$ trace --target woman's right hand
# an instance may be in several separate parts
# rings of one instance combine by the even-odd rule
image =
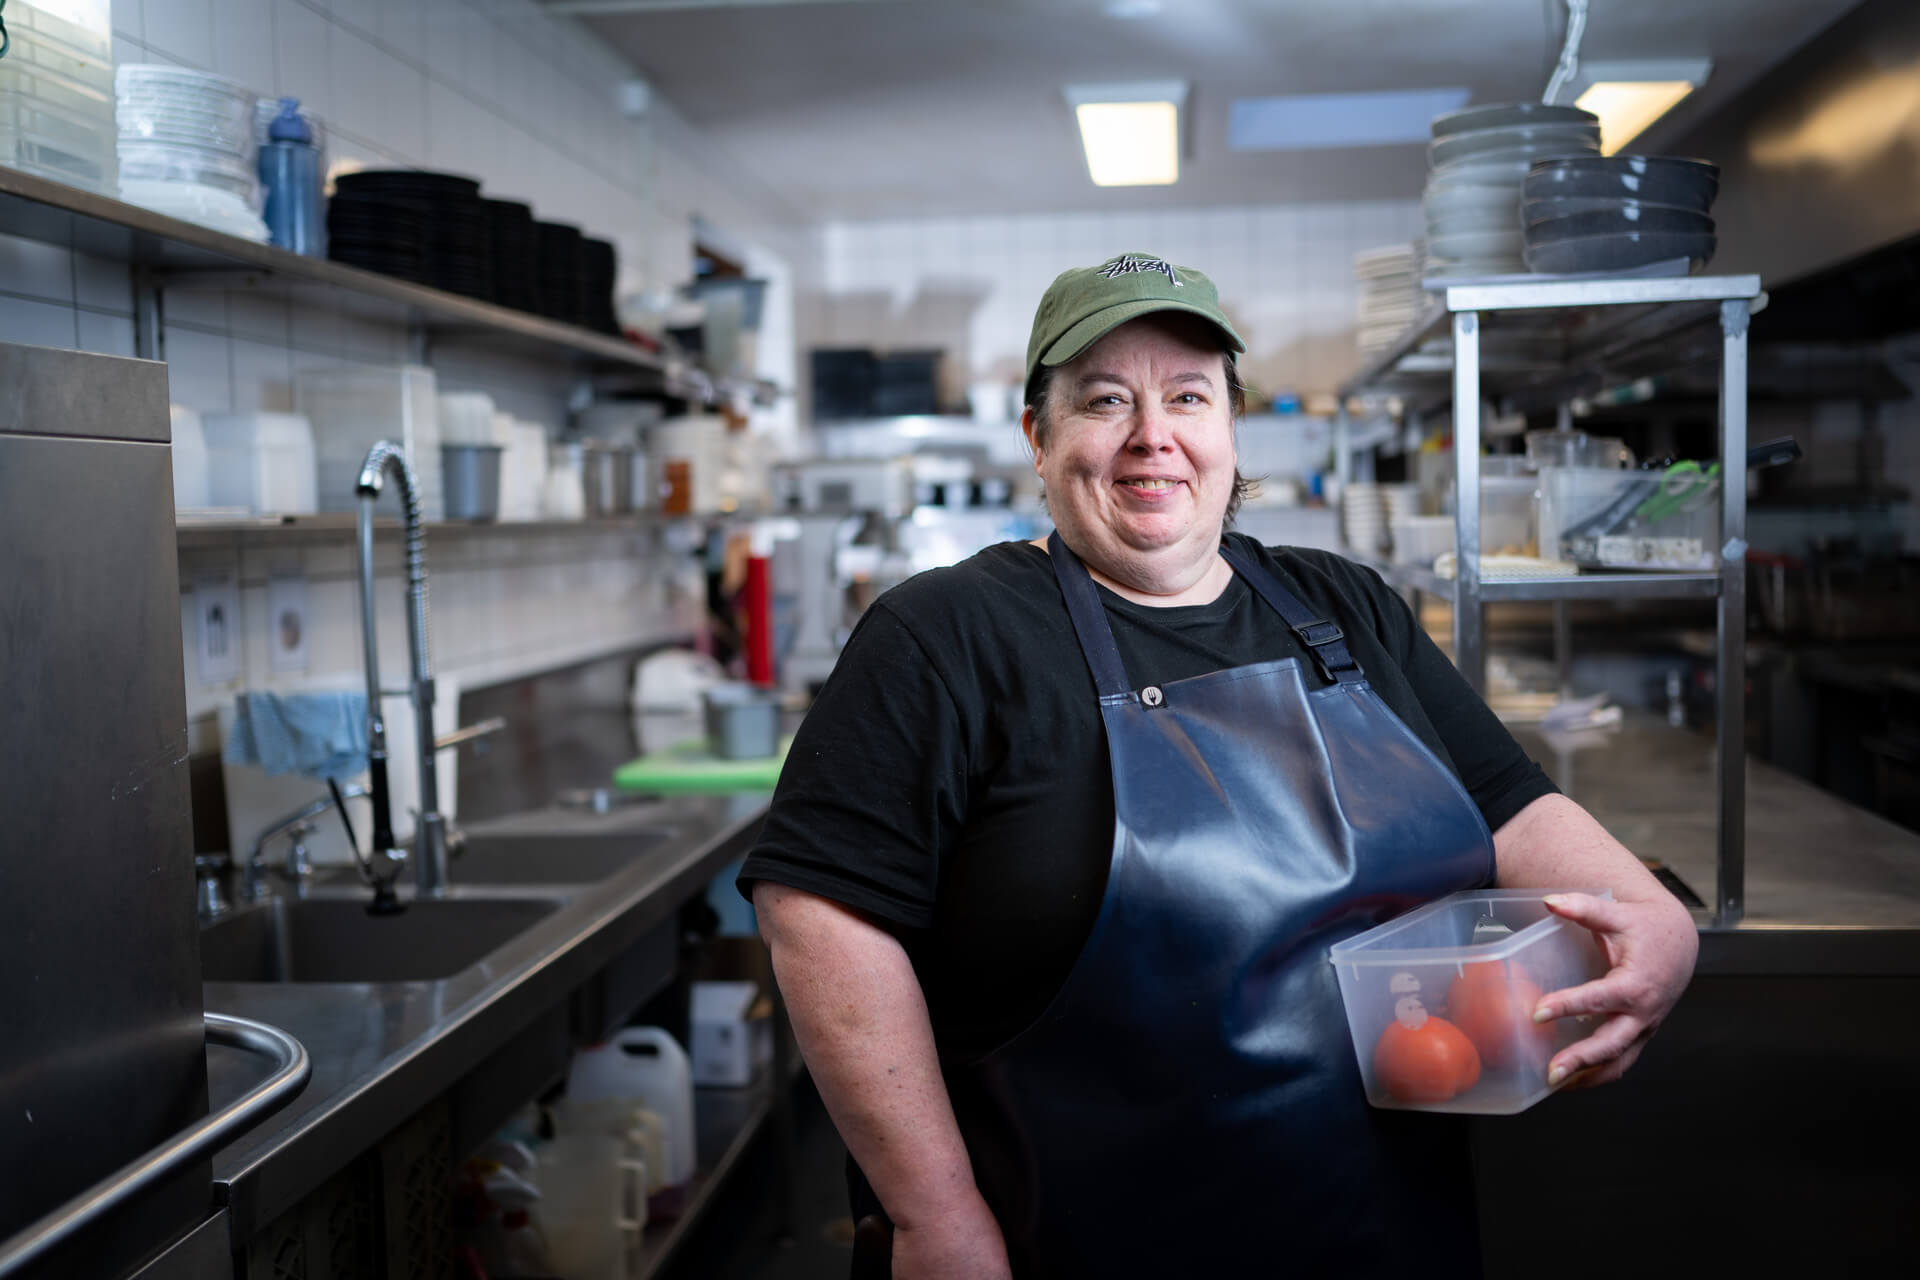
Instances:
[[[895,1225],[892,1248],[892,1280],[1012,1280],[1004,1241],[998,1223],[982,1197],[975,1195],[970,1204],[909,1226]]]

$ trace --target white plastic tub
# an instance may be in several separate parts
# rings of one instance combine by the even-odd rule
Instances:
[[[1529,1108],[1552,1091],[1545,1080],[1550,1057],[1591,1030],[1569,1018],[1536,1025],[1530,1018],[1541,995],[1599,978],[1606,972],[1605,960],[1589,930],[1550,914],[1542,901],[1547,890],[1481,890],[1450,895],[1330,948],[1369,1102],[1379,1108],[1475,1114],[1513,1114]]]

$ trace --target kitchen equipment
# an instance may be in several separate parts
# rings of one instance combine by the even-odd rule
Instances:
[[[1634,454],[1618,438],[1592,437],[1585,431],[1565,429],[1529,431],[1524,436],[1527,463],[1534,470],[1549,466],[1572,467],[1629,468],[1635,464]]]
[[[0,164],[101,194],[112,195],[116,191],[117,159],[112,34],[109,0],[61,0],[55,5],[39,0],[13,0],[4,16],[11,43],[0,63]]]
[[[774,756],[779,752],[779,724],[780,702],[778,695],[737,684],[724,684],[707,689],[703,695],[703,707],[709,748],[716,758],[728,761],[762,759]]]
[[[1430,170],[1424,204],[1427,217],[1427,239],[1423,278],[1434,279],[1510,274],[1525,271],[1519,206],[1520,184],[1534,161],[1567,154],[1597,155],[1600,148],[1598,118],[1578,108],[1519,103],[1481,106],[1435,118],[1429,150]]]
[[[1641,232],[1712,235],[1714,220],[1708,215],[1685,209],[1636,206],[1590,210],[1528,220],[1525,234],[1529,246],[1549,245],[1558,241]]]
[[[368,450],[383,438],[399,444],[408,458],[427,460],[415,470],[422,519],[430,523],[445,519],[441,469],[430,462],[439,456],[436,373],[429,367],[413,365],[396,366],[355,366],[302,370],[295,374],[295,408],[312,422],[318,469],[319,509],[324,512],[349,511],[355,508],[355,487]]]
[[[1439,556],[1453,549],[1455,520],[1450,516],[1415,516],[1394,517],[1390,522],[1393,563],[1430,568]]]
[[[1718,191],[1718,167],[1707,161],[1687,158],[1632,155],[1583,155],[1548,158],[1530,167],[1522,184],[1522,194],[1527,201],[1549,197],[1604,196],[1674,205],[1705,212],[1710,209]]]
[[[639,757],[614,769],[613,784],[621,790],[662,794],[724,794],[774,790],[793,738],[783,735],[774,756],[726,761],[713,755],[704,739],[688,741]]]
[[[541,519],[549,458],[546,428],[540,424],[520,421],[507,414],[496,412],[494,416],[496,438],[506,440],[502,468],[501,494],[499,518],[503,521],[535,521]]]
[[[1718,564],[1718,463],[1704,469],[1688,461],[1658,472],[1582,467],[1548,467],[1541,470],[1540,526],[1542,551],[1593,568],[1680,571],[1709,571]]]
[[[137,63],[120,65],[115,72],[119,195],[123,200],[246,238],[265,242],[269,232],[258,212],[262,204],[255,120],[257,97],[227,78],[188,67]]]
[[[266,195],[262,214],[274,245],[308,256],[326,257],[325,196],[325,155],[314,120],[300,111],[298,99],[279,98],[258,149],[258,172]]]
[[[575,1053],[569,1072],[566,1095],[572,1102],[591,1102],[614,1099],[628,1100],[660,1115],[666,1121],[668,1140],[667,1187],[684,1188],[692,1179],[696,1166],[695,1134],[690,1063],[683,1049],[670,1033],[660,1027],[626,1027],[604,1044]]]
[[[1540,995],[1600,977],[1609,965],[1586,929],[1551,914],[1541,900],[1545,890],[1478,890],[1451,894],[1330,948],[1369,1102],[1375,1107],[1475,1114],[1512,1114],[1528,1109],[1552,1091],[1546,1083],[1546,1065],[1554,1052],[1588,1033],[1574,1018],[1536,1025],[1531,1016]],[[1471,1045],[1472,1080],[1455,1091],[1418,1089],[1423,1081],[1395,1068],[1390,1047],[1396,1038],[1438,1038],[1447,1026]],[[1427,1024],[1441,1018],[1441,1029]]]
[[[1681,276],[1701,268],[1712,259],[1717,247],[1717,238],[1711,234],[1638,231],[1528,245],[1525,256],[1529,270],[1544,274],[1591,274],[1617,272]]]
[[[635,473],[636,453],[632,448],[603,440],[581,441],[585,511],[587,515],[600,517],[630,514],[635,508]]]
[[[690,1027],[692,1074],[696,1085],[737,1088],[747,1086],[772,1057],[772,1026],[770,1002],[764,1002],[758,983],[750,980],[696,981],[690,985]]]
[[[159,363],[0,342],[0,617],[0,667],[11,673],[6,733],[0,735],[0,813],[7,815],[0,892],[10,924],[0,930],[0,970],[10,975],[0,1062],[0,1242],[204,1118],[209,1104],[190,816],[179,565],[170,474],[167,370]],[[139,1214],[115,1213],[62,1247],[60,1275],[124,1276],[146,1255],[206,1219],[211,1161],[203,1153],[143,1192]]]
[[[627,1253],[637,1242],[644,1220],[644,1165],[628,1157],[621,1138],[596,1134],[559,1135],[538,1147],[533,1179],[540,1196],[531,1208],[547,1247],[547,1261],[553,1273],[571,1280],[624,1280],[628,1274]]]
[[[243,508],[255,514],[310,515],[319,510],[315,440],[308,418],[299,414],[261,412],[242,414],[205,414],[201,423],[208,463],[207,501],[213,506]]]
[[[461,175],[409,169],[366,170],[338,176],[328,214],[330,258],[479,299],[492,299],[491,217],[480,201],[478,181]]]
[[[578,325],[584,320],[582,234],[580,228],[570,224],[537,221],[534,226],[538,272],[540,313],[553,319]]]
[[[443,444],[441,450],[443,485],[444,518],[451,521],[491,522],[498,517],[500,502],[503,448],[497,445]]]
[[[210,503],[209,492],[209,459],[200,415],[188,407],[176,404],[169,406],[172,440],[172,464],[174,505],[176,512],[208,507]]]
[[[694,415],[667,420],[647,429],[647,454],[653,470],[653,487],[660,511],[670,515],[711,514],[723,509],[722,474],[726,453],[726,429],[723,419],[712,415]]]
[[[539,312],[539,295],[537,246],[531,207],[525,203],[483,198],[480,202],[487,225],[489,256],[492,266],[493,301],[499,305],[527,312]]]
[[[1592,126],[1596,120],[1592,114],[1576,106],[1554,105],[1537,102],[1520,102],[1469,107],[1436,117],[1431,121],[1430,132],[1435,140],[1460,134],[1512,127],[1539,127]]]
[[[581,443],[553,443],[548,449],[540,513],[545,520],[578,521],[586,516],[585,471],[585,449]]]

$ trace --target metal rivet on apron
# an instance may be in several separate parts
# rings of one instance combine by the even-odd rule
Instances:
[[[1143,689],[1141,696],[1142,702],[1149,707],[1158,707],[1164,702],[1164,696],[1160,688],[1156,686],[1148,686]]]

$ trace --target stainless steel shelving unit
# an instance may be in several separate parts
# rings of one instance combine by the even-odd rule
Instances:
[[[1365,365],[1342,389],[1334,450],[1346,479],[1349,399],[1367,393],[1394,392],[1417,411],[1452,403],[1455,453],[1456,575],[1451,581],[1395,565],[1389,578],[1450,602],[1455,663],[1476,689],[1484,690],[1486,657],[1483,606],[1489,602],[1672,598],[1715,599],[1718,612],[1716,652],[1718,847],[1714,926],[1737,926],[1743,913],[1745,821],[1744,745],[1746,497],[1743,462],[1747,447],[1747,337],[1750,314],[1765,302],[1757,275],[1653,279],[1508,277],[1452,283],[1397,341]],[[1709,573],[1600,573],[1548,578],[1483,578],[1480,573],[1480,455],[1482,396],[1495,395],[1522,405],[1547,405],[1631,379],[1698,349],[1684,340],[1717,323],[1720,349],[1719,411],[1720,457],[1736,462],[1723,466],[1720,569]],[[1482,361],[1487,339],[1518,331],[1531,338],[1526,359]],[[1419,349],[1451,331],[1450,357]],[[1553,361],[1538,358],[1543,336],[1558,350]],[[1558,643],[1565,643],[1565,610],[1556,613]]]

